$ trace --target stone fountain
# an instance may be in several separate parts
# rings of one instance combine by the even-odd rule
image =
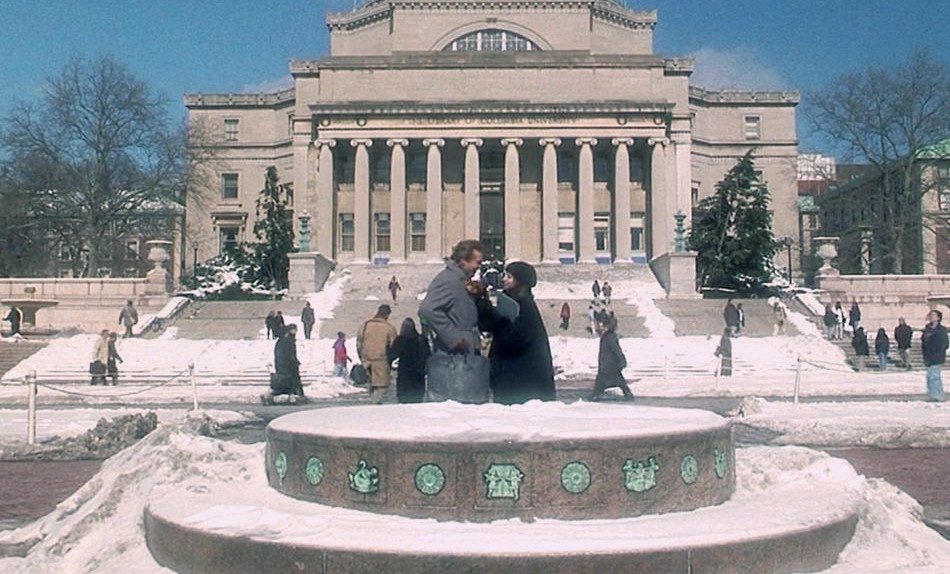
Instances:
[[[819,485],[798,486],[800,491],[765,491],[735,499],[736,471],[732,429],[726,419],[704,411],[585,403],[534,403],[513,407],[448,403],[330,408],[287,415],[269,423],[264,458],[268,488],[187,492],[152,502],[145,511],[147,545],[159,563],[178,572],[386,572],[390,573],[469,572],[569,573],[584,572],[745,572],[768,573],[814,571],[831,566],[854,532],[858,502],[854,494]]]

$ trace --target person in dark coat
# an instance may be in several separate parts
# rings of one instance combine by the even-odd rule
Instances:
[[[604,302],[607,306],[611,304],[612,291],[612,287],[606,279],[601,288],[602,293]]]
[[[825,328],[826,338],[829,340],[833,340],[837,323],[837,317],[830,304],[826,304],[823,320]]]
[[[397,402],[402,403],[419,403],[423,402],[425,391],[426,365],[431,352],[426,340],[416,329],[415,322],[410,318],[405,318],[402,323],[399,334],[394,340],[391,350],[394,357],[399,360],[397,374]]]
[[[274,335],[275,333],[275,318],[276,316],[275,311],[271,310],[268,314],[265,320],[266,335],[268,340],[276,338]]]
[[[848,313],[849,321],[853,331],[856,331],[860,323],[861,319],[861,311],[856,301],[853,301]]]
[[[554,371],[548,336],[532,292],[537,283],[537,273],[531,264],[518,261],[508,264],[503,281],[504,293],[519,305],[518,315],[512,320],[502,316],[497,310],[482,305],[479,310],[482,330],[492,333],[493,339],[490,354],[490,383],[494,402],[508,405],[522,403],[533,399],[555,400]]]
[[[281,336],[276,342],[274,352],[275,380],[272,384],[272,391],[270,396],[271,402],[274,395],[288,394],[302,397],[303,393],[299,369],[300,363],[297,357],[295,336],[297,331],[296,325],[291,324],[284,329]]]
[[[623,376],[622,371],[627,365],[625,356],[619,344],[619,340],[615,330],[615,326],[611,321],[598,323],[597,329],[600,336],[600,341],[598,357],[598,369],[592,394],[590,400],[597,401],[607,388],[619,387],[626,399],[632,400],[634,396]]]
[[[116,361],[120,362],[124,362],[123,360],[117,351],[117,333],[112,332],[109,334],[108,345],[107,374],[109,378],[111,378],[113,387],[117,385],[118,377],[119,374]]]
[[[852,346],[856,354],[857,362],[857,370],[861,371],[864,369],[866,357],[869,357],[869,347],[867,337],[863,328],[859,326],[855,331],[852,338]]]
[[[731,299],[728,299],[723,311],[723,318],[726,326],[729,330],[730,336],[734,335],[737,333],[739,322],[739,313],[737,308]]]
[[[875,352],[879,360],[879,371],[885,371],[889,352],[890,341],[884,328],[879,328],[875,338]]]
[[[595,302],[599,302],[600,297],[601,293],[601,287],[598,281],[597,282],[596,278],[591,287],[592,291],[593,299]]]
[[[714,355],[721,358],[719,373],[722,376],[732,376],[732,350],[731,335],[728,327],[723,330],[722,336]]]
[[[284,318],[281,311],[277,310],[273,322],[273,328],[274,338],[279,340],[283,335],[286,327]]]
[[[737,304],[738,320],[738,324],[736,330],[736,336],[740,335],[742,331],[745,327],[745,313],[743,308],[742,303]]]
[[[120,312],[118,321],[120,325],[124,326],[125,330],[124,338],[129,338],[133,337],[133,326],[138,323],[139,318],[138,313],[131,300],[127,300],[126,305]]]
[[[11,306],[10,312],[7,315],[4,320],[11,322],[11,337],[20,334],[23,317],[22,311],[17,306]]]
[[[913,329],[908,325],[903,317],[900,317],[898,326],[894,329],[894,338],[897,345],[901,361],[905,369],[910,369],[909,354],[908,354],[912,339],[913,333]]]
[[[301,312],[301,320],[304,330],[305,338],[309,340],[311,337],[313,327],[315,323],[315,317],[314,310],[308,300]]]
[[[568,330],[571,316],[571,308],[568,302],[566,300],[562,305],[560,311],[560,315],[561,323],[560,328],[563,330]]]
[[[942,313],[937,310],[931,310],[927,316],[928,323],[924,328],[921,338],[921,349],[926,369],[926,380],[928,400],[938,402],[945,400],[941,377],[941,366],[945,362],[948,345],[948,335],[946,329],[941,325]]]
[[[396,277],[397,276],[393,276],[388,285],[388,289],[391,294],[393,302],[395,302],[397,298],[397,293],[402,289]]]

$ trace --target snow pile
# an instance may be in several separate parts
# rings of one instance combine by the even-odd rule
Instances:
[[[314,310],[315,318],[314,333],[319,333],[321,329],[322,321],[335,318],[335,310],[342,301],[346,284],[352,277],[351,272],[347,269],[338,274],[333,271],[321,291],[308,295],[307,299]]]
[[[134,446],[106,461],[97,475],[47,516],[18,530],[0,532],[0,551],[18,550],[23,557],[0,559],[0,572],[127,572],[148,573],[169,572],[157,565],[146,548],[141,520],[146,504],[177,492],[219,493],[222,505],[231,505],[234,514],[203,518],[206,528],[211,521],[222,527],[245,520],[248,511],[241,493],[253,493],[282,507],[306,508],[318,506],[294,501],[273,493],[265,481],[262,445],[240,445],[199,436],[185,428],[164,425]],[[863,479],[845,462],[811,450],[797,447],[757,447],[736,450],[737,488],[734,500],[751,499],[760,491],[798,485],[787,492],[808,493],[816,489],[843,488],[855,494],[859,501],[859,522],[853,539],[829,573],[943,573],[950,560],[950,544],[922,523],[920,506],[902,492],[882,481]],[[398,517],[363,516],[361,533],[373,532],[377,522],[388,526],[380,535],[413,523],[429,528],[443,529],[463,540],[487,525],[420,521]],[[338,512],[330,509],[327,516],[309,515],[309,531],[299,531],[299,525],[276,523],[272,527],[288,529],[287,541],[321,535],[317,529]],[[546,520],[535,523],[545,534],[535,544],[553,544],[564,539],[556,537],[561,522]],[[683,514],[685,519],[695,525],[711,514],[709,508]],[[492,524],[491,529],[520,528],[518,521],[503,521]],[[590,521],[592,531],[611,527],[610,521]],[[651,523],[664,517],[644,517],[630,520]],[[515,543],[531,545],[533,540],[521,537]],[[789,499],[788,505],[805,504],[809,501]]]
[[[737,449],[736,456],[737,489],[733,499],[739,499],[764,488],[799,483],[806,485],[831,482],[840,484],[860,495],[859,521],[854,536],[839,556],[838,563],[822,572],[826,574],[939,574],[945,573],[950,561],[950,543],[923,522],[923,511],[920,505],[912,498],[885,481],[865,478],[857,474],[847,462],[809,448],[789,447],[756,447]],[[789,500],[791,506],[797,501]]]
[[[739,421],[749,426],[767,430],[780,434],[771,441],[777,444],[798,444],[827,447],[849,447],[858,446],[881,448],[950,448],[950,403],[906,402],[887,402],[881,401],[808,403],[772,402],[757,398],[747,398],[741,403]]]

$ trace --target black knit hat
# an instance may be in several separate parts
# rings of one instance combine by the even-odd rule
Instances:
[[[506,271],[516,280],[518,284],[528,288],[534,288],[537,284],[537,273],[533,266],[525,262],[517,261],[507,264]]]

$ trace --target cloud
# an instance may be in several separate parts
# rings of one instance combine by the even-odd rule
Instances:
[[[751,48],[739,47],[734,49],[722,50],[711,48],[703,48],[688,55],[695,60],[694,72],[690,84],[709,89],[782,89],[787,87],[787,83],[777,71],[764,62],[758,54]]]
[[[294,81],[292,76],[288,73],[278,78],[274,78],[251,84],[245,84],[240,89],[241,92],[250,93],[268,93],[283,90],[294,86]]]

